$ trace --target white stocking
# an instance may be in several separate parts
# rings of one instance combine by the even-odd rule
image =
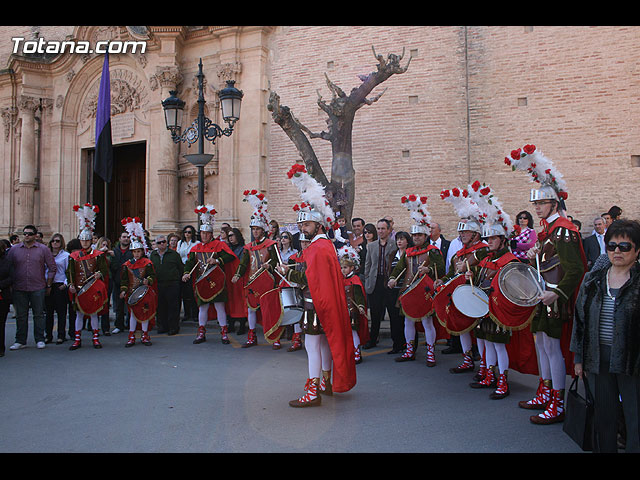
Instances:
[[[485,352],[486,358],[486,364],[487,368],[495,366],[497,362],[497,355],[494,342],[484,341]]]
[[[465,354],[471,350],[472,348],[472,344],[471,333],[467,332],[460,335],[460,339],[462,350]]]
[[[423,317],[422,322],[425,332],[425,338],[427,344],[433,346],[436,340],[436,332],[435,328],[433,324],[433,316],[426,316],[428,317]]]
[[[208,319],[208,314],[209,304],[204,304],[199,306],[198,315],[199,326],[206,326]]]
[[[218,323],[222,326],[226,326],[227,324],[227,317],[225,307],[225,303],[223,302],[215,302],[214,305],[215,308],[217,313],[217,319]]]
[[[499,373],[502,374],[509,368],[509,356],[506,348],[506,344],[500,343],[495,343],[494,346],[497,354]]]
[[[486,352],[485,354],[486,348],[486,344],[484,339],[478,338],[475,340],[477,341],[477,345],[480,357],[481,357],[481,364],[486,366]]]
[[[250,308],[248,308],[248,321],[249,329],[253,330],[254,329],[256,328],[257,320],[257,316],[256,311],[255,311]]]
[[[321,339],[321,344],[320,342],[321,350],[321,360],[322,370],[326,371],[330,371],[332,368],[332,356],[331,352],[326,335],[320,335]]]
[[[355,350],[356,349],[360,346],[360,338],[358,333],[356,330],[352,330],[352,334],[354,346]]]
[[[133,312],[132,311],[130,315],[129,330],[130,332],[134,332],[136,329],[138,322],[138,321]],[[148,320],[147,323],[148,325]],[[141,324],[142,326],[142,321]]]
[[[75,330],[78,331],[82,330],[84,322],[84,315],[81,311],[76,311]],[[97,330],[99,327],[99,323],[98,318],[96,314],[90,316],[90,323],[92,330]]]
[[[309,378],[320,378],[322,369],[321,346],[321,335],[306,335],[304,344],[308,359],[308,368]]]
[[[539,362],[540,370],[540,374],[541,378],[547,380],[551,380],[551,369],[550,365],[549,358],[546,351],[545,346],[544,338],[545,334],[541,332],[542,333],[536,334],[536,343],[535,341],[537,355]]]
[[[405,338],[407,343],[412,342],[415,340],[416,330],[414,321],[408,318],[405,318],[404,326],[404,330]]]
[[[302,328],[301,327],[300,322],[294,324],[294,333],[300,333],[302,332]]]
[[[564,358],[562,353],[560,339],[553,338],[543,333],[543,337],[542,337],[549,360],[551,372],[552,388],[556,390],[560,390],[565,388],[566,378],[566,368]]]

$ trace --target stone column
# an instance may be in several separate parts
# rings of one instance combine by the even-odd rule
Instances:
[[[154,233],[168,233],[178,231],[179,209],[179,197],[178,162],[179,146],[173,142],[169,131],[165,129],[164,113],[160,107],[161,123],[157,123],[159,131],[157,151],[159,155],[155,168],[150,169],[150,172],[156,171],[158,190],[153,197],[155,200],[153,209],[156,210],[157,220],[153,226]],[[177,85],[182,82],[182,76],[176,67],[158,67],[155,76],[159,88],[161,100],[167,99],[169,92],[177,89]]]
[[[16,226],[17,229],[22,229],[25,225],[34,223],[34,194],[36,186],[37,167],[36,160],[35,123],[34,113],[39,104],[36,98],[25,96],[21,96],[19,100],[19,114],[21,121],[20,156],[19,159],[19,176],[17,202],[15,210]]]

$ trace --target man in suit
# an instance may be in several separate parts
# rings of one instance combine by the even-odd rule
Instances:
[[[441,252],[444,259],[446,259],[449,247],[451,241],[447,240],[442,236],[440,226],[438,223],[431,223],[430,243],[440,249]]]
[[[363,348],[368,349],[377,346],[380,324],[386,312],[392,306],[392,290],[387,285],[389,277],[391,263],[397,251],[397,246],[390,236],[392,228],[391,223],[386,219],[380,219],[377,224],[378,239],[367,244],[367,251],[364,274],[365,280],[365,288],[368,298],[371,315],[370,339]]]
[[[602,254],[606,253],[604,242],[604,237],[606,230],[606,224],[605,219],[601,217],[597,217],[594,221],[594,233],[585,239],[583,243],[585,253],[587,260],[587,269],[591,269],[596,259]]]

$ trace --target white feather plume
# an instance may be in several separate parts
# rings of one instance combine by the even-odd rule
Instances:
[[[491,225],[496,224],[503,225],[508,236],[513,230],[513,223],[510,217],[504,210],[501,203],[490,186],[486,184],[477,181],[468,187],[469,195],[479,207],[485,215],[485,223]]]
[[[475,201],[471,198],[467,189],[461,189],[457,187],[453,187],[455,188],[443,190],[440,195],[442,199],[452,204],[460,219],[468,218],[472,218],[476,220],[482,225],[485,221],[485,216]]]
[[[554,165],[552,161],[533,145],[529,144],[510,152],[509,156],[505,157],[505,164],[511,166],[513,171],[518,170],[523,171],[530,175],[532,182],[537,182],[544,186],[551,186],[557,193],[564,192],[565,197],[567,192],[567,185],[562,175]]]

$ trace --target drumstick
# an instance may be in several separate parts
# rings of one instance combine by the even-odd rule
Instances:
[[[292,286],[292,285],[281,273],[276,270],[274,270],[276,274],[290,286]]]
[[[536,263],[537,269],[538,281],[542,280],[541,279],[540,270],[539,255],[540,254],[536,253]]]
[[[198,260],[193,268],[189,273],[189,276],[191,276],[191,275],[198,265],[201,263],[200,260]]]
[[[473,285],[472,287],[472,291],[473,295],[480,299],[485,303],[488,305],[489,303],[486,299],[476,294],[473,290]]]
[[[469,264],[468,259],[465,259],[466,264],[468,273],[469,272],[471,272]],[[475,295],[473,283],[473,282],[472,278],[470,282],[471,288],[471,290],[474,295]]]
[[[416,279],[418,275],[418,273],[417,271],[413,278],[411,282],[409,283],[413,284],[413,283]],[[426,260],[417,268],[423,267],[426,263],[427,262]]]

